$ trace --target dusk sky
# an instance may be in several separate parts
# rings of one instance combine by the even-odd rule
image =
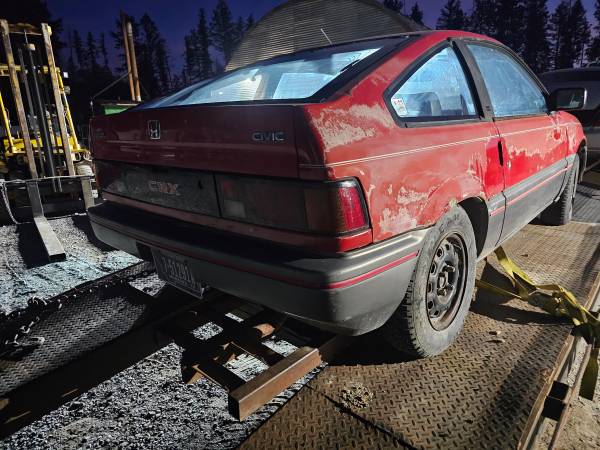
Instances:
[[[121,9],[137,18],[147,12],[156,23],[167,42],[171,65],[175,73],[182,69],[182,57],[184,50],[184,36],[196,25],[199,8],[205,8],[208,18],[218,0],[105,0],[101,1],[57,0],[47,0],[48,6],[54,17],[62,18],[65,31],[76,28],[83,36],[90,30],[96,35],[103,31],[107,36],[107,47],[112,53],[114,44],[109,37],[109,32],[115,29],[115,21]],[[251,12],[257,20],[274,7],[286,0],[227,0],[235,20],[240,15],[246,18]],[[417,0],[424,11],[424,21],[427,26],[434,27],[441,8],[447,0]],[[594,0],[582,0],[588,13],[589,21],[593,20],[593,10]],[[472,0],[463,0],[463,7],[468,13],[472,6]],[[549,8],[551,13],[560,0],[549,0]],[[406,8],[408,12],[416,0],[408,0]],[[66,33],[62,39],[66,40]]]

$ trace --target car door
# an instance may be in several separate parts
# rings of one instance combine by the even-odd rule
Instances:
[[[488,43],[471,41],[466,43],[466,47],[470,53],[479,71],[486,89],[494,122],[501,138],[500,142],[504,168],[506,208],[501,240],[505,240],[532,220],[556,198],[560,191],[566,172],[566,138],[555,117],[549,113],[543,87],[524,64],[509,51],[501,46]]]

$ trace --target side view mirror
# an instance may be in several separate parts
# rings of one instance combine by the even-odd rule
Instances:
[[[586,90],[582,88],[565,88],[563,89],[558,89],[552,92],[549,97],[549,106],[552,111],[565,110],[567,111],[572,110],[577,110],[581,109],[585,106],[586,96]]]

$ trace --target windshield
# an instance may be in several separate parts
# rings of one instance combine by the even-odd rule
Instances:
[[[239,69],[213,80],[193,85],[167,97],[150,103],[148,107],[155,108],[173,106],[231,102],[242,102],[262,100],[287,100],[304,99],[312,96],[342,73],[382,48],[381,42],[370,42],[358,49],[356,45],[347,45],[322,49],[315,51],[308,51]]]

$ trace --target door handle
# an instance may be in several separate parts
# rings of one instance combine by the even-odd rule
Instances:
[[[504,160],[503,149],[502,140],[499,140],[497,145],[498,149],[499,159],[500,165],[503,166],[504,164]]]
[[[556,140],[560,140],[561,138],[561,129],[558,127],[554,129],[554,139]]]

